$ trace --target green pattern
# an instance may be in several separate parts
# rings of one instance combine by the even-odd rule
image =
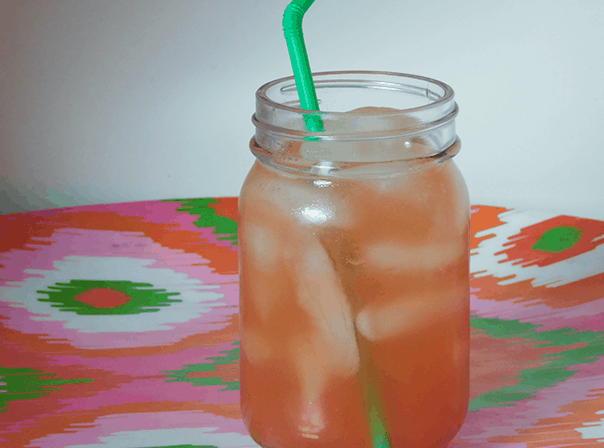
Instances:
[[[198,218],[194,223],[197,227],[204,228],[214,228],[213,235],[222,235],[216,239],[221,240],[232,240],[232,245],[237,245],[237,222],[227,217],[217,215],[215,210],[209,206],[209,204],[221,202],[219,200],[211,198],[200,198],[196,199],[181,199],[167,200],[164,202],[180,202],[182,206],[176,210],[182,212],[187,212],[192,215],[198,216]]]
[[[169,298],[180,294],[176,292],[167,292],[163,289],[151,289],[153,285],[146,283],[135,283],[127,281],[72,280],[68,283],[56,283],[45,290],[36,291],[40,294],[45,294],[49,298],[37,298],[42,302],[50,302],[52,307],[58,308],[62,311],[74,312],[80,315],[115,315],[136,314],[159,311],[161,307],[165,307],[175,302],[182,302],[178,299]],[[133,299],[129,302],[114,308],[100,308],[78,301],[77,296],[93,289],[106,288],[121,292]]]
[[[537,250],[545,252],[551,252],[556,253],[570,248],[576,244],[580,239],[583,232],[582,230],[574,227],[566,226],[559,226],[544,232],[540,238],[532,247],[533,250]]]
[[[534,397],[536,391],[553,386],[572,377],[577,371],[568,368],[574,366],[594,362],[604,355],[604,332],[584,331],[579,332],[575,329],[567,328],[550,331],[537,331],[540,325],[529,323],[523,323],[516,320],[504,320],[493,318],[483,318],[472,316],[472,328],[478,330],[492,337],[503,339],[514,338],[522,338],[527,342],[537,342],[537,347],[563,347],[581,344],[586,346],[575,348],[571,348],[554,353],[542,355],[543,361],[548,363],[544,366],[538,367],[529,367],[512,379],[521,379],[517,384],[484,393],[472,400],[469,406],[470,411],[475,411],[482,408],[505,406],[515,406],[515,402]]]
[[[184,382],[188,382],[196,386],[207,386],[211,385],[218,386],[225,386],[221,391],[240,390],[240,385],[239,381],[222,381],[220,374],[220,370],[215,367],[219,365],[239,364],[240,349],[239,348],[239,342],[233,342],[234,349],[219,352],[225,355],[224,356],[205,358],[212,362],[186,365],[182,369],[174,371],[163,371],[168,377],[167,382],[173,382],[177,381]],[[217,374],[201,378],[191,377],[187,375],[201,372],[214,372]]]
[[[0,366],[0,413],[7,412],[8,402],[16,400],[33,399],[49,394],[53,391],[61,390],[61,386],[68,384],[89,383],[94,381],[91,379],[76,379],[68,380],[53,378],[57,374],[46,374],[42,371],[29,368],[7,368]]]

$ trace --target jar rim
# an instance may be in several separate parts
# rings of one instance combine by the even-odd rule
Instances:
[[[381,71],[335,71],[314,73],[313,77],[321,111],[301,110],[294,76],[280,78],[262,85],[256,92],[256,111],[251,120],[257,130],[249,148],[258,159],[274,166],[295,171],[308,170],[324,159],[333,162],[329,172],[343,170],[350,172],[360,164],[370,163],[377,170],[390,171],[394,165],[390,162],[416,163],[443,160],[456,154],[459,149],[455,128],[455,118],[458,112],[452,88],[443,82],[422,76]]]
[[[279,138],[334,140],[348,141],[362,139],[389,138],[426,132],[452,123],[458,112],[452,88],[443,82],[426,77],[392,72],[368,71],[333,71],[313,74],[320,110],[312,111],[301,109],[294,76],[284,77],[264,84],[256,91],[256,109],[252,121],[258,132],[266,132]],[[308,127],[308,119],[314,122],[321,122],[326,125],[323,130],[311,131]],[[359,108],[375,108],[368,114],[354,112]]]
[[[400,79],[413,79],[437,86],[444,92],[440,95],[426,87],[426,97],[437,97],[433,102],[420,106],[402,109],[398,113],[418,112],[427,109],[432,109],[454,99],[454,91],[449,85],[441,81],[428,77],[417,75],[402,73],[383,71],[349,70],[343,71],[328,71],[312,73],[313,80],[315,80],[315,86],[321,82],[321,79],[316,80],[314,79],[335,76],[360,76],[362,75],[392,77]],[[256,100],[266,106],[273,107],[288,112],[300,113],[303,112],[318,112],[307,110],[281,103],[271,99],[268,95],[268,90],[281,84],[289,83],[291,86],[285,85],[282,89],[293,86],[295,87],[295,80],[294,76],[287,76],[266,83],[259,88],[256,93]],[[319,111],[324,114],[345,115],[346,111]],[[391,112],[382,115],[393,115],[397,113]]]

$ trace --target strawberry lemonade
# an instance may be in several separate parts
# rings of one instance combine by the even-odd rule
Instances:
[[[377,72],[341,72],[314,75],[322,110],[353,110],[319,114],[325,131],[319,136],[305,130],[306,116],[289,97],[292,80],[282,79],[263,86],[257,94],[256,135],[250,146],[257,159],[246,179],[240,198],[241,404],[245,423],[254,440],[263,447],[446,447],[462,425],[467,411],[469,386],[469,206],[466,185],[452,158],[461,147],[453,129],[457,106],[450,87],[428,78]]]

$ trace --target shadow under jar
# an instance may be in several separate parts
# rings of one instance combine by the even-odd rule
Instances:
[[[271,448],[336,447],[446,447],[459,430],[467,413],[469,390],[469,200],[465,183],[452,158],[460,149],[454,122],[458,110],[450,87],[436,80],[411,75],[377,72],[335,72],[313,74],[321,112],[301,111],[293,77],[270,82],[258,89],[256,113],[252,118],[257,131],[249,146],[257,159],[245,181],[239,200],[241,345],[241,406],[245,425],[258,445]],[[309,124],[322,126],[323,132],[308,132]]]

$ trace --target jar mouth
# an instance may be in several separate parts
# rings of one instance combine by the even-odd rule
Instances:
[[[453,90],[445,83],[421,76],[388,72],[364,71],[338,71],[312,74],[321,111],[301,110],[294,76],[273,80],[259,88],[256,94],[256,112],[251,119],[257,129],[249,147],[259,160],[278,169],[292,172],[328,175],[387,174],[413,166],[444,161],[455,155],[460,147],[455,130],[455,118],[458,112]],[[322,132],[310,132],[307,126],[309,121]],[[318,121],[322,126],[315,126]]]
[[[252,120],[257,129],[291,139],[312,139],[346,141],[385,138],[422,133],[453,121],[458,112],[452,88],[441,81],[421,76],[389,72],[367,71],[338,71],[314,73],[313,78],[319,102],[319,111],[301,110],[294,77],[290,76],[271,81],[260,87],[256,94],[256,111]],[[325,132],[309,132],[306,122],[309,116],[319,117],[325,126]],[[358,114],[349,111],[364,107],[388,108],[368,115]]]

